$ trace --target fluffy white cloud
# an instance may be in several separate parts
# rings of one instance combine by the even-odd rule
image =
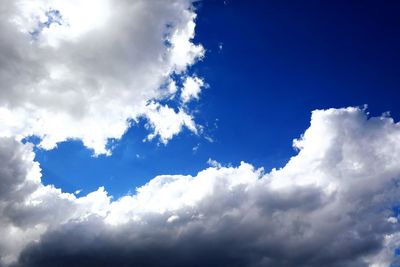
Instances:
[[[32,135],[39,136],[42,140],[40,146],[46,149],[54,148],[57,143],[71,138],[82,140],[85,146],[93,149],[96,154],[109,153],[105,147],[109,138],[120,138],[129,126],[129,121],[134,120],[141,116],[152,117],[155,109],[147,103],[169,97],[176,92],[176,86],[170,75],[175,74],[186,76],[185,70],[205,53],[203,47],[193,43],[196,15],[193,9],[191,0],[139,0],[129,1],[95,0],[81,1],[41,0],[37,1],[23,0],[1,0],[0,17],[0,29],[4,37],[0,43],[0,136],[23,138]],[[162,129],[163,125],[156,125],[157,121],[153,120],[149,123],[155,130],[154,135],[161,134],[161,139],[164,143],[177,132],[176,128]],[[188,111],[181,110],[179,117],[185,115],[185,125],[194,130],[193,121]]]
[[[400,126],[387,116],[368,119],[365,111],[357,108],[314,110],[310,126],[301,138],[293,142],[300,152],[290,159],[286,166],[268,173],[245,162],[236,167],[224,167],[210,160],[213,165],[194,176],[174,175],[157,176],[135,193],[113,201],[102,188],[83,197],[64,193],[54,187],[41,185],[38,164],[34,162],[31,147],[6,138],[0,139],[0,230],[3,237],[0,241],[0,257],[4,266],[181,266],[388,266],[393,259],[393,252],[399,240],[399,225],[391,209],[398,202],[400,171]]]
[[[155,129],[153,133],[147,136],[147,140],[152,140],[155,136],[159,136],[162,143],[166,144],[172,137],[180,132],[184,126],[188,129],[194,133],[198,133],[198,130],[194,121],[193,122],[193,118],[181,109],[177,112],[172,108],[166,105],[164,106],[157,103],[152,102],[147,105],[147,109],[144,115],[148,120],[147,128]]]
[[[182,90],[181,95],[181,99],[183,103],[187,103],[193,99],[198,99],[201,91],[201,89],[204,85],[204,81],[201,79],[197,77],[187,77],[184,81]]]

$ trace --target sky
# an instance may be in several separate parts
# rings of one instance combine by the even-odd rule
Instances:
[[[368,111],[375,116],[389,110],[395,119],[400,112],[397,102],[400,54],[396,51],[400,45],[399,24],[397,17],[398,5],[392,2],[381,6],[374,1],[338,1],[334,3],[281,1],[256,1],[250,5],[240,1],[203,1],[196,4],[197,12],[195,41],[201,43],[206,48],[205,57],[190,68],[189,72],[204,78],[208,86],[202,91],[200,99],[193,104],[199,124],[204,126],[204,134],[199,136],[184,131],[165,146],[156,142],[142,142],[148,132],[140,125],[131,127],[117,144],[111,156],[94,158],[91,151],[86,149],[79,141],[62,143],[54,151],[39,150],[37,156],[43,170],[43,182],[55,184],[70,192],[81,189],[89,192],[103,185],[117,198],[145,182],[151,177],[162,174],[194,174],[206,167],[209,158],[225,164],[238,164],[242,160],[267,169],[282,167],[295,152],[292,148],[291,140],[300,136],[309,124],[310,112],[315,109],[336,108],[368,105]]]
[[[47,266],[240,266],[248,267],[321,266],[399,266],[398,247],[400,240],[399,216],[400,142],[399,72],[400,22],[398,18],[400,4],[393,1],[312,1],[156,0],[152,1],[74,0],[21,1],[0,0],[0,28],[4,33],[0,41],[0,234],[6,238],[0,241],[0,267]]]

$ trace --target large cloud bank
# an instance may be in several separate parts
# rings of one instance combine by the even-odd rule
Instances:
[[[107,0],[41,0],[37,1],[25,0],[0,0],[0,29],[2,36],[0,43],[0,136],[22,138],[35,135],[41,138],[40,146],[46,149],[52,149],[60,142],[70,139],[81,139],[85,146],[94,150],[95,154],[111,153],[107,148],[107,141],[111,138],[117,139],[122,136],[131,123],[141,118],[148,119],[148,126],[153,130],[148,139],[158,136],[164,144],[185,127],[197,134],[198,129],[189,111],[182,105],[177,110],[157,102],[181,94],[176,82],[184,84],[194,80],[186,72],[187,68],[204,55],[204,47],[193,43],[196,14],[193,9],[191,0],[123,0],[119,1]],[[186,93],[182,96],[186,102],[198,96],[200,88],[194,92]],[[195,80],[199,84],[203,84],[201,80]]]
[[[41,185],[39,165],[33,159],[32,147],[9,138],[0,138],[0,257],[3,266],[23,267],[68,266],[237,266],[316,266],[388,266],[393,262],[394,250],[400,240],[399,226],[391,208],[398,203],[400,171],[400,126],[387,116],[368,118],[364,110],[357,108],[318,110],[312,113],[311,124],[302,137],[294,141],[294,145],[299,151],[284,167],[267,173],[246,163],[233,167],[212,166],[200,172],[196,176],[168,175],[155,177],[135,193],[113,201],[103,188],[82,197],[77,197],[50,186]]]

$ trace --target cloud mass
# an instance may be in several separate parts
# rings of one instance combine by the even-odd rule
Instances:
[[[397,203],[400,172],[398,161],[400,154],[400,126],[387,116],[370,118],[360,108],[317,110],[313,112],[310,126],[300,138],[294,141],[294,145],[299,151],[284,167],[267,173],[262,169],[243,162],[237,167],[212,166],[200,172],[196,176],[166,175],[156,177],[135,192],[114,201],[103,188],[82,197],[66,193],[52,186],[44,186],[40,181],[40,167],[33,160],[32,146],[6,138],[1,139],[1,158],[12,155],[1,161],[0,168],[2,189],[0,193],[1,230],[4,237],[0,242],[0,253],[3,266],[226,266],[388,266],[393,260],[393,253],[399,238],[399,226],[391,208]]]
[[[175,83],[170,75],[176,74],[179,78],[197,60],[203,57],[204,50],[201,45],[193,43],[196,15],[190,0],[149,1],[114,1],[108,0],[90,1],[65,1],[55,0],[37,1],[21,0],[17,1],[1,0],[0,17],[0,28],[4,36],[0,43],[1,56],[0,61],[0,136],[22,138],[34,135],[41,138],[40,147],[51,150],[60,142],[70,139],[81,139],[85,146],[94,150],[94,154],[110,154],[106,144],[109,138],[119,139],[130,125],[140,117],[149,118],[153,137],[159,135],[163,144],[179,132],[182,127],[162,129],[163,125],[155,124],[153,103],[173,96],[175,92],[169,90]],[[196,131],[190,111],[182,108],[179,113],[172,111],[176,116],[187,117],[182,125],[194,132]]]

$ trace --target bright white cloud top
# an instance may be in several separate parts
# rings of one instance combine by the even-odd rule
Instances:
[[[40,181],[40,167],[33,160],[34,155],[29,144],[24,145],[9,138],[2,138],[0,142],[0,171],[1,183],[0,200],[1,228],[0,253],[3,266],[87,266],[87,262],[95,266],[129,266],[133,265],[160,266],[201,266],[214,262],[221,266],[348,266],[388,266],[393,259],[393,251],[399,240],[399,226],[390,209],[398,201],[400,169],[400,126],[389,117],[367,118],[365,111],[357,108],[314,110],[310,126],[301,138],[293,142],[300,151],[283,168],[267,173],[244,162],[239,167],[211,167],[202,171],[195,176],[170,175],[158,176],[137,190],[136,194],[112,200],[103,187],[83,197],[77,197],[50,186],[44,186]]]
[[[201,89],[204,85],[204,81],[201,79],[197,77],[187,77],[184,82],[183,87],[181,94],[181,99],[185,104],[193,99],[199,99],[199,94],[200,96]]]
[[[154,103],[169,97],[176,93],[175,83],[171,78],[172,73],[185,76],[185,70],[204,54],[203,46],[192,43],[196,16],[189,0],[119,1],[100,0],[96,1],[64,1],[56,0],[36,1],[22,0],[16,1],[2,0],[0,12],[0,29],[5,37],[0,45],[2,51],[0,77],[2,88],[0,92],[0,136],[7,137],[15,136],[20,139],[32,135],[39,136],[42,140],[40,146],[46,149],[54,148],[57,143],[69,139],[79,139],[97,154],[109,153],[106,147],[109,138],[120,138],[129,126],[130,122],[142,117],[150,119],[149,125],[154,131],[150,137],[159,135],[164,144],[185,126],[195,133],[197,128],[189,111],[183,108],[178,111]],[[158,125],[157,116],[172,120]],[[176,126],[175,117],[180,121]],[[167,109],[168,117],[164,116]],[[159,110],[162,114],[156,115]]]

